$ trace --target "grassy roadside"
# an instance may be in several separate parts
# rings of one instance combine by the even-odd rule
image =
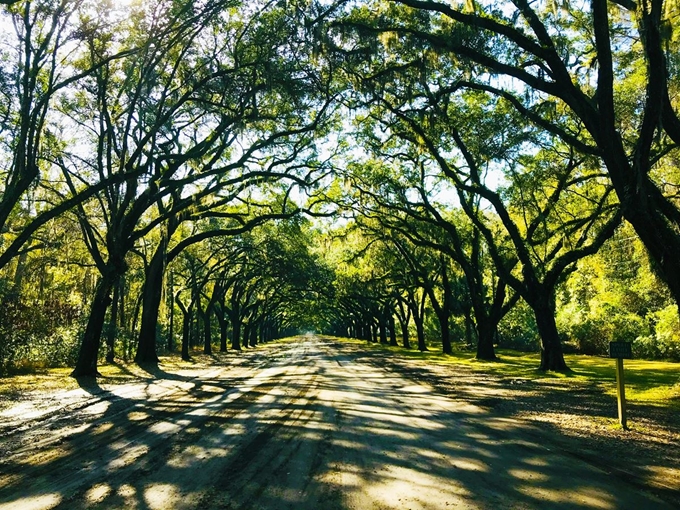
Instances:
[[[48,392],[77,390],[80,386],[78,381],[70,376],[72,367],[58,368],[48,368],[36,367],[23,373],[0,377],[0,411],[14,401],[24,398],[32,392]],[[215,349],[213,355],[205,355],[199,349],[191,353],[192,358],[189,362],[182,360],[179,353],[160,355],[158,367],[165,371],[170,372],[203,368],[211,365],[226,364],[239,357],[263,352],[277,344],[298,341],[298,336],[258,345],[255,349],[245,349],[239,352],[230,350],[223,352],[219,352]],[[112,364],[102,362],[98,367],[101,377],[97,379],[99,383],[110,385],[122,384],[150,379],[155,377],[153,373],[131,361],[126,362],[118,360]]]
[[[478,372],[489,373],[502,378],[531,380],[535,381],[548,380],[561,386],[597,386],[606,394],[616,396],[615,377],[615,360],[606,357],[570,354],[565,356],[566,361],[571,370],[569,373],[541,372],[537,370],[540,361],[538,353],[528,353],[504,349],[497,349],[498,361],[484,361],[476,360],[473,352],[455,346],[452,356],[434,350],[423,352],[353,339],[339,339],[372,350],[384,350],[415,361],[454,366],[463,366]],[[627,400],[634,403],[667,407],[680,410],[680,363],[642,360],[625,360],[624,363]]]

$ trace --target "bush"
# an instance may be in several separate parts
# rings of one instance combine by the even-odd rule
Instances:
[[[500,323],[498,329],[499,347],[509,348],[524,351],[535,351],[539,348],[540,342],[540,338],[538,334],[533,311],[526,303],[520,301],[513,307]]]
[[[662,358],[680,361],[680,318],[678,314],[677,306],[673,304],[655,312],[651,312],[648,317],[654,326],[654,334],[648,335],[641,335],[634,340],[633,344],[633,352],[636,357],[656,359]]]
[[[81,313],[79,308],[66,303],[50,302],[32,305],[23,304],[16,295],[7,293],[0,297],[0,376],[13,372],[38,368],[70,365],[75,361],[79,345]]]
[[[599,303],[597,307],[592,309],[588,313],[573,306],[567,305],[560,310],[557,318],[558,328],[564,335],[568,343],[574,346],[577,352],[593,355],[607,353],[610,341],[624,341],[631,342],[636,338],[650,333],[649,325],[643,318],[638,315],[607,303]]]

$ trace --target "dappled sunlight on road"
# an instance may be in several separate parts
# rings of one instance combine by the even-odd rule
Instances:
[[[341,345],[310,338],[298,344],[282,344],[265,364],[253,354],[253,364],[215,369],[195,377],[172,376],[93,397],[91,407],[81,404],[80,412],[34,424],[38,447],[23,443],[0,466],[0,508],[33,508],[166,508],[361,509],[384,508],[439,509],[448,507],[481,509],[494,508],[664,508],[662,502],[579,460],[550,449],[550,438],[541,429],[512,419],[495,416],[483,408],[439,395],[426,385],[417,384],[396,373],[357,361],[352,352]],[[50,438],[50,430],[62,422],[65,427]]]
[[[38,510],[46,508],[52,508],[57,506],[61,502],[62,498],[59,493],[52,493],[48,494],[32,495],[28,497],[19,497],[13,501],[8,503],[0,503],[0,510],[15,510],[19,509],[24,510]]]

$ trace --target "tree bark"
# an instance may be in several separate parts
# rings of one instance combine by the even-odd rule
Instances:
[[[183,311],[183,318],[181,354],[182,360],[188,361],[191,359],[189,351],[190,338],[191,332],[191,318],[192,314],[190,310]]]
[[[418,350],[422,352],[428,351],[425,341],[424,328],[424,322],[422,317],[418,316],[418,317],[414,316],[414,320],[416,328],[417,336]]]
[[[484,322],[477,324],[478,339],[477,344],[476,359],[482,360],[493,361],[498,359],[495,353],[494,344],[494,339],[496,326],[488,323],[489,322]]]
[[[396,322],[393,315],[391,314],[390,313],[389,321],[390,345],[393,346],[398,346],[396,330]]]
[[[165,268],[165,259],[167,242],[162,239],[146,269],[144,285],[142,292],[142,310],[140,331],[135,359],[135,363],[159,363],[156,348],[157,332],[159,312],[162,299],[163,279]]]
[[[411,349],[409,334],[409,331],[408,322],[400,324],[401,328],[402,338],[402,344],[405,349]]]
[[[449,354],[449,355],[453,353],[452,347],[448,313],[444,313],[438,317],[440,324],[441,333],[442,349],[444,354]]]
[[[379,338],[380,344],[386,345],[388,343],[387,338],[386,320],[383,313],[381,315],[378,328],[379,328]]]
[[[204,354],[211,355],[212,353],[212,340],[211,317],[212,305],[208,305],[203,315],[204,343]]]
[[[538,331],[541,338],[541,361],[539,370],[544,371],[555,371],[564,372],[569,370],[564,359],[561,343],[555,320],[555,305],[553,299],[547,299],[536,302],[532,308],[534,311]]]
[[[169,325],[167,342],[167,346],[168,352],[174,352],[174,299],[173,301],[174,291],[173,273],[174,272],[170,271],[169,276],[169,293],[168,291],[169,299]]]
[[[258,343],[258,339],[257,335],[258,331],[258,326],[257,322],[253,322],[255,323],[251,326],[250,335],[250,339],[249,343],[250,347],[256,347]]]
[[[424,326],[424,319],[425,303],[427,295],[424,290],[419,300],[421,302],[417,302],[414,296],[410,304],[413,320],[416,327],[418,350],[422,352],[428,351],[425,341]]]
[[[181,354],[181,358],[186,361],[190,360],[189,348],[191,329],[191,322],[193,303],[192,301],[187,308],[180,299],[180,291],[176,295],[174,299],[180,309],[182,316],[182,333]]]
[[[449,320],[450,311],[449,308],[450,304],[445,296],[444,303],[440,303],[437,299],[433,288],[428,288],[427,292],[430,298],[430,301],[437,316],[440,325],[440,329],[443,354],[452,354],[452,348],[450,331]],[[444,286],[444,292],[446,293],[450,292],[449,286]]]
[[[113,363],[115,359],[115,339],[117,334],[118,326],[117,328],[119,297],[120,285],[116,283],[113,287],[113,296],[110,315],[109,326],[107,333],[107,350],[106,359],[107,363]]]
[[[238,351],[242,350],[240,342],[241,330],[241,323],[240,319],[237,315],[231,317],[232,333],[231,344],[231,348]]]
[[[400,325],[401,330],[402,342],[403,347],[407,349],[411,349],[410,341],[409,336],[409,325],[411,317],[411,312],[410,308],[403,303],[400,299],[398,303],[397,315]]]
[[[98,284],[92,304],[85,332],[83,336],[78,358],[75,368],[70,375],[73,377],[94,377],[102,375],[97,371],[98,354],[101,340],[101,336],[105,320],[106,311],[112,300],[110,296],[112,287],[115,283],[118,276],[113,270],[109,270],[103,275]]]
[[[223,307],[220,307],[219,313],[216,314],[220,327],[220,352],[227,352],[228,327],[228,321],[225,315]]]

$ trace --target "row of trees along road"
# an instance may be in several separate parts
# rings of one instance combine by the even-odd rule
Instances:
[[[5,182],[0,207],[0,226],[4,235],[0,269],[15,261],[15,274],[21,274],[28,254],[52,242],[41,236],[48,224],[63,217],[75,217],[92,266],[98,276],[73,376],[95,375],[100,342],[112,294],[129,268],[129,259],[143,248],[151,253],[145,285],[147,312],[157,298],[168,251],[181,240],[175,235],[184,222],[209,222],[211,218],[227,218],[251,226],[260,211],[251,189],[281,183],[309,186],[325,165],[318,159],[314,141],[331,119],[327,111],[332,95],[322,78],[323,67],[310,62],[309,42],[300,19],[302,11],[268,3],[228,1],[163,1],[122,8],[94,1],[47,1],[16,2],[3,10],[2,23],[16,39],[3,46],[2,93],[2,133]],[[289,216],[297,205],[284,197],[290,191],[271,189],[267,215]],[[143,321],[146,327],[137,361],[155,360],[154,335],[148,336],[148,320]]]
[[[677,302],[680,296],[679,209],[665,183],[677,171],[673,164],[680,133],[680,122],[673,105],[678,83],[678,36],[672,28],[680,13],[676,2],[651,1],[591,2],[589,9],[580,4],[548,2],[467,2],[463,4],[415,0],[375,1],[345,4],[346,10],[330,22],[326,44],[344,58],[343,73],[355,92],[348,99],[349,106],[361,111],[359,139],[372,139],[378,160],[410,166],[415,175],[440,176],[455,187],[459,204],[483,236],[499,276],[533,308],[542,341],[541,369],[566,369],[554,319],[555,285],[585,256],[593,253],[613,234],[621,215],[633,226]],[[511,184],[506,197],[497,180],[499,172]],[[428,188],[421,205],[436,219],[436,205],[427,205]],[[485,212],[490,208],[496,213],[491,225]],[[397,167],[401,178],[408,173]]]
[[[248,346],[286,330],[313,327],[372,340],[409,345],[411,323],[420,349],[425,350],[428,316],[435,316],[444,353],[460,331],[481,358],[493,359],[500,329],[529,306],[541,348],[541,370],[566,370],[558,324],[580,337],[574,322],[599,312],[578,273],[589,269],[620,297],[626,281],[644,281],[653,298],[629,297],[616,301],[623,317],[638,317],[626,334],[653,344],[678,319],[667,308],[680,297],[680,213],[675,199],[680,121],[677,115],[678,57],[678,2],[594,0],[589,6],[551,2],[446,2],[406,0],[240,2],[235,0],[161,0],[122,7],[85,0],[5,1],[0,21],[9,37],[0,50],[0,157],[3,180],[0,213],[3,319],[0,358],[4,367],[35,347],[45,330],[56,343],[77,344],[73,376],[96,375],[103,336],[109,361],[116,356],[116,340],[139,362],[157,362],[159,325],[167,326],[165,347],[173,348],[179,313],[184,358],[196,344],[211,352],[214,324],[219,330],[220,348]],[[621,239],[634,239],[640,267],[653,270],[615,275],[598,270],[592,260],[614,260]],[[342,216],[342,221],[316,230],[299,217],[303,214]],[[601,338],[617,335],[600,327]]]

